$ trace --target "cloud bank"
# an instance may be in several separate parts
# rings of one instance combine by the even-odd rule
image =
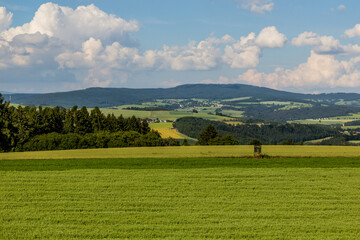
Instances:
[[[0,8],[0,21],[1,25],[0,38],[0,68],[4,69],[22,66],[33,67],[45,65],[49,68],[56,66],[64,71],[71,71],[79,81],[78,87],[103,86],[126,81],[128,75],[133,72],[151,70],[159,71],[163,70],[180,71],[203,71],[218,68],[225,64],[235,69],[254,68],[258,65],[264,48],[280,48],[286,44],[287,38],[273,26],[265,28],[257,35],[251,32],[247,37],[242,37],[238,41],[229,35],[225,35],[221,38],[210,37],[198,42],[193,41],[184,46],[170,46],[164,45],[162,49],[158,49],[141,51],[137,46],[137,41],[132,37],[132,33],[139,31],[141,25],[135,20],[127,21],[121,18],[104,12],[92,4],[88,6],[80,6],[74,9],[51,3],[41,5],[30,22],[14,28],[9,28],[12,18],[12,14],[7,12],[5,8]],[[253,3],[259,5],[260,1]]]
[[[294,68],[278,68],[269,73],[260,72],[255,68],[259,65],[265,49],[284,48],[288,41],[287,37],[274,26],[265,27],[258,33],[252,32],[237,39],[227,34],[222,37],[218,38],[212,36],[200,41],[192,41],[183,46],[171,46],[165,45],[159,49],[142,50],[133,34],[140,30],[140,23],[135,20],[125,20],[121,18],[104,12],[92,4],[74,9],[57,5],[53,3],[47,3],[40,6],[32,20],[18,27],[11,27],[13,14],[7,11],[5,7],[0,7],[0,72],[10,69],[33,69],[33,71],[42,71],[43,76],[50,76],[57,72],[67,72],[75,76],[77,81],[63,87],[70,88],[80,88],[98,86],[103,87],[125,83],[133,73],[150,71],[154,72],[163,71],[181,72],[190,71],[210,71],[222,68],[226,68],[241,72],[236,79],[221,77],[218,81],[225,83],[237,82],[283,89],[305,89],[318,88],[326,86],[330,88],[343,87],[360,87],[359,61],[360,46],[356,44],[343,44],[332,36],[324,36],[311,32],[303,32],[291,40],[291,47],[311,47],[311,53],[307,61]],[[271,11],[274,5],[272,1],[260,0],[249,1],[241,0],[242,6],[252,11],[260,13]],[[343,34],[349,38],[360,37],[360,23],[349,29]],[[347,60],[338,61],[337,56],[347,56]],[[179,84],[178,80],[174,78],[173,83]]]

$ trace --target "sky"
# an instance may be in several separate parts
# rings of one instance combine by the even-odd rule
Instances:
[[[0,0],[0,91],[23,93],[37,93],[67,91],[95,87],[160,88],[174,87],[183,84],[205,83],[224,84],[247,84],[294,92],[310,93],[333,92],[360,92],[360,1],[355,0],[173,0],[62,0],[49,2],[41,0],[27,1],[21,0]]]

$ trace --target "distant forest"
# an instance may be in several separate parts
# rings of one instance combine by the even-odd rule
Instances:
[[[176,128],[182,133],[194,138],[199,138],[201,131],[211,124],[221,136],[231,135],[238,140],[239,144],[249,144],[254,139],[258,139],[267,144],[286,144],[299,143],[315,139],[320,139],[332,136],[335,136],[339,134],[339,129],[326,126],[314,125],[290,124],[273,123],[257,124],[244,124],[230,125],[222,122],[206,120],[204,119],[188,117],[178,119],[175,123]]]
[[[270,107],[265,105],[257,104],[247,106],[244,110],[244,115],[249,118],[253,118],[267,120],[272,121],[285,122],[293,120],[326,118],[347,115],[350,113],[359,112],[360,108],[352,106],[336,106],[338,105],[330,106],[318,106],[298,108],[298,109],[279,110],[280,106],[276,106]]]
[[[75,106],[69,109],[57,107],[53,108],[31,107],[10,107],[8,102],[5,102],[0,93],[0,151],[12,151],[53,150],[87,148],[121,147],[140,146],[155,146],[176,145],[180,144],[173,139],[162,139],[158,132],[151,131],[146,120],[141,120],[133,116],[130,118],[116,117],[112,114],[105,116],[97,106],[89,113],[87,108],[83,107],[79,109]]]

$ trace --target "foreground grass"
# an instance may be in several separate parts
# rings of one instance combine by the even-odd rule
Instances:
[[[122,159],[32,160],[0,160],[0,239],[147,239],[202,239],[206,238],[217,239],[360,239],[360,230],[358,226],[360,219],[360,162],[358,158],[252,159],[210,159]]]
[[[58,151],[21,152],[9,153],[0,153],[0,160],[21,159],[60,159],[105,158],[190,158],[217,157],[249,157],[253,156],[253,146],[244,145],[242,146],[208,146],[154,147],[117,148],[109,149],[86,149]],[[296,145],[292,146],[278,145],[274,146],[268,145],[264,145],[262,148],[262,152],[267,155],[273,157],[360,157],[360,148],[356,146],[304,146]]]

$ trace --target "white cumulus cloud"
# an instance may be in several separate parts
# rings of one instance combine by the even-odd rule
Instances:
[[[350,38],[356,37],[360,37],[360,24],[356,24],[352,29],[349,29],[345,31],[345,36],[346,36]]]
[[[273,10],[274,4],[272,0],[233,0],[236,2],[240,2],[243,9],[246,9],[256,13],[263,14],[266,12],[269,12]]]
[[[271,27],[267,27],[262,30],[261,31],[256,39],[255,43],[260,47],[263,48],[280,48],[284,46],[286,44],[287,40],[286,36],[283,34],[278,32],[275,26],[269,26]]]
[[[360,87],[360,73],[359,69],[360,63],[360,57],[353,58],[348,61],[339,61],[332,55],[324,55],[318,54],[312,51],[310,56],[306,62],[293,69],[278,68],[272,73],[263,73],[253,69],[251,69],[244,73],[239,75],[239,77],[234,81],[244,82],[255,85],[281,89],[287,89],[291,88],[300,90],[309,89],[316,87],[319,88],[354,87]]]
[[[0,32],[1,32],[7,29],[11,25],[12,21],[13,14],[11,12],[7,12],[6,8],[4,7],[0,7]]]
[[[9,29],[0,33],[0,37],[10,42],[15,36],[22,34],[33,34],[38,32],[60,40],[65,43],[70,44],[80,44],[84,41],[92,37],[106,41],[116,41],[126,43],[131,40],[130,39],[129,33],[139,31],[139,23],[136,21],[126,21],[113,15],[110,15],[102,11],[94,5],[84,6],[80,6],[74,10],[74,9],[57,5],[53,3],[47,3],[40,6],[34,17],[30,22],[18,27]]]
[[[339,40],[336,39],[332,36],[321,36],[318,34],[311,32],[306,32],[299,34],[297,37],[292,40],[292,44],[296,46],[313,46],[313,49],[316,53],[321,54],[330,54],[337,55],[335,54],[345,55],[356,54],[360,53],[360,46],[356,44],[357,45],[342,45]]]
[[[231,66],[231,68],[255,68],[259,63],[263,48],[278,48],[282,47],[286,44],[287,40],[286,36],[278,32],[274,26],[269,26],[260,31],[259,36],[258,34],[257,38],[255,33],[251,33],[246,37],[241,37],[239,41],[238,41],[232,45],[226,45],[224,52],[223,61]]]
[[[110,57],[111,53],[111,47],[116,48],[117,44],[123,46],[128,46],[131,51],[138,51],[130,47],[136,45],[136,41],[132,38],[131,33],[139,30],[140,24],[136,21],[128,21],[110,14],[104,12],[92,4],[88,6],[80,6],[75,9],[65,7],[52,3],[47,3],[40,6],[31,21],[20,26],[9,29],[12,19],[12,14],[7,12],[5,8],[0,8],[0,69],[24,66],[36,68],[46,68],[56,71],[59,63],[61,67],[76,68],[75,76],[77,76],[79,81],[83,83],[82,87],[86,87],[88,84],[92,86],[104,86],[112,80],[109,76],[116,75],[126,76],[122,73],[116,74],[118,70],[114,68],[107,68],[103,69],[92,67],[100,62],[99,56],[100,52],[105,52],[102,57]],[[60,56],[68,56],[73,56],[73,59],[62,62],[55,57]],[[103,50],[102,43],[110,45]],[[127,63],[128,58],[124,58],[122,61]],[[129,49],[123,47],[123,52]],[[125,76],[120,79],[126,79]],[[94,77],[89,78],[90,75]]]

